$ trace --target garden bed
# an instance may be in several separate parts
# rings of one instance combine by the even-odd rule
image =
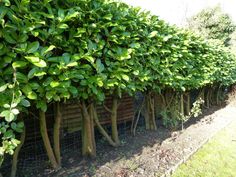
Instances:
[[[80,149],[78,153],[68,154],[63,167],[57,172],[53,172],[49,170],[46,170],[38,176],[81,176],[85,177],[90,176],[113,177],[144,176],[167,176],[171,174],[173,170],[175,170],[177,166],[186,160],[218,131],[228,125],[233,119],[232,115],[236,114],[236,107],[231,104],[223,108],[213,107],[204,113],[201,117],[191,120],[185,124],[185,129],[183,130],[172,131],[166,129],[161,126],[158,127],[158,131],[146,131],[140,127],[135,137],[134,137],[128,133],[121,136],[122,143],[121,147],[115,148],[110,147],[102,138],[97,144],[98,152],[96,159],[81,159]]]

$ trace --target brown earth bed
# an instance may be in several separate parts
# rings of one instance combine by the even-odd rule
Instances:
[[[176,167],[186,160],[214,135],[217,132],[232,122],[236,113],[236,105],[231,103],[223,107],[213,107],[204,112],[204,113],[201,117],[192,119],[186,123],[183,130],[180,129],[175,131],[169,130],[161,126],[158,127],[158,131],[153,132],[144,130],[141,126],[134,138],[129,132],[121,136],[122,145],[120,147],[114,148],[110,146],[103,140],[99,140],[97,144],[97,150],[98,154],[96,159],[81,159],[80,149],[76,152],[72,152],[63,159],[64,163],[63,168],[56,172],[54,172],[48,169],[38,175],[39,176],[51,176],[74,177],[88,177],[92,176],[101,177],[122,177],[169,176]]]

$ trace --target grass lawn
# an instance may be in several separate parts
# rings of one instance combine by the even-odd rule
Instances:
[[[184,164],[181,165],[174,173],[171,177],[236,177],[236,121],[235,121],[224,129],[219,132],[206,144]]]

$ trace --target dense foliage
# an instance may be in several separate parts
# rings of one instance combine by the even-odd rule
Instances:
[[[229,46],[230,45],[230,41],[232,37],[231,34],[235,31],[236,27],[236,26],[229,15],[225,13],[221,10],[220,6],[216,6],[216,7],[204,9],[197,14],[192,17],[188,19],[188,27],[192,30],[200,34],[207,39],[215,39],[221,41],[225,46]]]
[[[94,149],[93,130],[93,118],[97,125],[110,142],[116,146],[119,142],[116,127],[116,113],[119,99],[125,91],[131,95],[138,91],[145,93],[147,100],[147,109],[153,110],[152,93],[162,94],[166,89],[176,92],[178,96],[193,89],[198,89],[215,85],[230,85],[236,82],[236,60],[234,55],[227,49],[222,46],[211,44],[192,33],[167,24],[156,16],[152,15],[148,12],[144,12],[137,8],[133,8],[123,3],[106,0],[70,0],[62,1],[58,0],[32,1],[27,0],[15,1],[4,0],[0,2],[0,114],[1,119],[0,128],[0,136],[2,140],[0,151],[1,159],[7,153],[13,154],[13,151],[19,142],[15,138],[15,134],[23,130],[23,120],[17,116],[26,111],[25,107],[33,106],[39,110],[41,131],[50,160],[55,169],[60,163],[59,151],[55,149],[58,145],[58,139],[54,139],[54,149],[53,151],[46,132],[45,113],[49,103],[55,103],[73,98],[78,100],[81,107],[84,119],[84,154],[95,154]],[[102,103],[108,94],[114,97],[112,109],[107,109],[111,112],[114,130],[111,138],[98,123],[95,112],[97,104]],[[59,122],[56,122],[54,133],[58,135]],[[149,129],[157,129],[152,124]],[[60,109],[57,113],[60,117]]]

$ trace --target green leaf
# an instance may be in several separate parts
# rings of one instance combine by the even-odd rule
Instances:
[[[74,95],[72,96],[77,96],[78,94],[78,89],[75,87],[71,86],[70,88],[69,86],[69,91]]]
[[[18,109],[15,108],[10,111],[15,115],[18,115],[20,113]]]
[[[149,38],[152,38],[156,36],[158,32],[159,31],[152,31],[149,36]]]
[[[11,127],[14,131],[17,127],[17,124],[14,122],[11,123]]]
[[[72,62],[68,64],[67,63],[67,67],[71,67],[76,66],[79,64],[76,62]]]
[[[41,55],[44,55],[51,51],[55,48],[57,48],[53,45],[48,46],[50,47],[44,47],[41,52]]]
[[[32,63],[35,65],[39,67],[46,67],[47,65],[45,61],[43,60],[38,61],[40,62]]]
[[[58,28],[62,29],[66,29],[70,27],[66,24],[64,23],[59,25],[58,24]]]
[[[30,85],[28,84],[26,84],[22,89],[23,93],[26,95],[30,92],[32,92],[32,89]]]
[[[46,92],[46,96],[47,100],[51,100],[53,98],[54,94],[54,92],[50,91],[51,92]]]
[[[28,61],[32,63],[36,63],[40,61],[40,58],[36,56],[25,56],[25,57]]]
[[[28,98],[32,100],[36,100],[37,98],[37,94],[34,92],[32,91],[28,93],[27,96]]]
[[[129,81],[129,76],[124,74],[121,75],[121,76],[125,81]]]
[[[12,61],[12,57],[8,56],[4,56],[4,58],[3,58],[5,63],[11,63]]]
[[[27,62],[21,61],[15,61],[14,63],[13,61],[13,65],[12,63],[13,68],[18,68],[25,67],[27,64]]]
[[[15,134],[14,136],[13,130],[7,130],[4,134],[4,138],[8,139],[13,138],[15,138]]]
[[[34,76],[39,77],[47,74],[47,73],[43,71],[39,68],[34,68],[30,70],[28,74],[28,78],[30,78],[30,79],[34,77]]]
[[[0,117],[5,117],[10,114],[10,110],[4,110],[6,111],[2,111],[0,114]]]
[[[14,39],[13,38],[10,34],[6,33],[3,33],[3,36],[6,41],[11,44],[16,44],[16,40]]]
[[[27,76],[22,73],[18,72],[16,74],[16,78],[18,82],[23,83],[27,83],[28,81],[28,80]]]
[[[94,63],[94,58],[91,56],[86,55],[82,57],[84,58],[91,63]]]
[[[96,69],[98,73],[102,73],[101,72],[105,70],[103,69],[105,69],[103,64],[102,63],[100,59],[97,59],[96,62]]]
[[[22,122],[18,122],[17,125],[17,127],[22,128],[24,127],[24,123]]]
[[[29,107],[30,106],[30,102],[28,100],[24,99],[22,99],[20,103],[25,107]]]
[[[9,83],[5,84],[1,86],[0,87],[0,92],[2,92],[6,90],[8,85],[10,84],[7,84]]]
[[[11,107],[12,106],[8,104],[4,104],[3,107],[6,108],[6,109]]]
[[[40,59],[39,57],[33,56],[25,56],[26,59],[30,62],[36,66],[41,67],[46,67],[47,65],[45,61]]]
[[[103,86],[103,82],[101,78],[97,78],[96,82],[97,80],[97,84],[100,88],[101,87]]]
[[[111,20],[113,16],[112,14],[106,14],[103,18],[107,20]]]
[[[87,99],[88,98],[88,94],[84,92],[81,94],[83,99]]]
[[[1,112],[0,117],[5,117],[5,119],[8,123],[9,122],[13,121],[15,117],[13,113],[9,110],[4,110],[6,111]]]
[[[57,81],[52,81],[50,84],[50,85],[52,88],[57,87],[61,84]]]
[[[24,124],[23,122],[19,122],[19,123],[12,122],[11,124],[11,128],[15,131],[19,133],[23,132]]]
[[[27,48],[26,52],[29,53],[34,53],[38,50],[39,46],[39,43],[40,42],[36,41],[31,43],[27,46]]]
[[[46,112],[47,108],[47,103],[45,101],[41,101],[41,100],[37,102],[36,105],[37,108],[42,110],[42,111]]]

